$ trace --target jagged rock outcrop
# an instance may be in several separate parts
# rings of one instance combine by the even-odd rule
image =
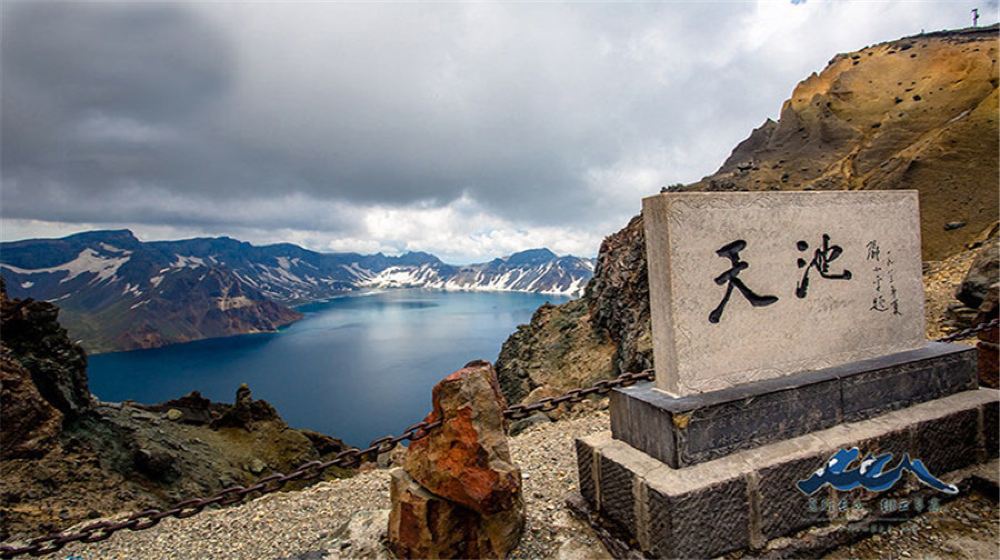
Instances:
[[[768,120],[738,145],[716,173],[681,189],[695,191],[885,189],[917,189],[920,194],[923,253],[926,260],[937,260],[963,250],[996,221],[1000,183],[998,111],[997,25],[991,27],[925,34],[884,43],[834,57],[823,71],[800,82],[783,106],[779,121]],[[642,221],[640,215],[603,243],[593,279],[582,301],[544,310],[548,318],[572,315],[587,321],[597,338],[605,337],[615,342],[612,348],[590,345],[582,327],[563,331],[551,322],[533,321],[506,341],[496,367],[506,396],[513,402],[521,401],[533,387],[559,382],[573,366],[544,354],[547,347],[567,355],[572,347],[604,351],[615,366],[607,370],[607,376],[652,366],[647,284]],[[585,319],[578,306],[586,305]]]
[[[616,342],[615,374],[630,371],[639,371],[652,367],[652,346],[649,305],[649,290],[645,254],[645,241],[641,218],[637,216],[622,230],[606,238],[602,244],[594,281],[588,292],[594,325],[597,329],[607,333]],[[647,302],[637,306],[636,302]]]
[[[230,427],[239,428],[249,431],[257,424],[261,422],[283,422],[274,407],[265,401],[253,399],[251,389],[245,384],[241,384],[237,391],[234,405],[230,407],[219,417],[211,422],[211,428],[216,429]]]
[[[43,455],[52,448],[61,430],[64,414],[42,395],[31,371],[23,365],[6,343],[11,337],[18,347],[31,346],[31,340],[25,336],[33,330],[44,332],[49,330],[48,342],[56,342],[52,335],[58,333],[52,327],[53,320],[44,322],[45,328],[35,329],[29,317],[39,315],[36,302],[14,302],[8,299],[4,283],[0,278],[0,316],[3,320],[2,336],[0,340],[0,408],[3,428],[0,432],[0,459],[23,457],[29,458]],[[53,395],[68,397],[67,405],[72,404],[81,396],[75,383],[71,380],[61,379],[64,385],[60,388],[57,381],[48,382]],[[38,377],[53,373],[50,367],[36,367]],[[14,323],[13,328],[9,327],[8,319]],[[56,375],[57,380],[64,376]]]
[[[32,381],[30,372],[15,359],[9,349],[0,344],[0,409],[3,415],[3,428],[0,432],[0,459],[20,457],[37,457],[43,455],[53,446],[62,426],[63,414],[43,398]]]
[[[87,383],[86,369],[87,361],[86,354],[80,346],[72,343],[58,321],[59,308],[50,303],[31,300],[12,300],[7,297],[5,284],[0,284],[0,321],[2,325],[3,345],[17,356],[17,361],[30,373],[32,381],[46,401],[66,415],[79,415],[91,407],[91,399]]]
[[[525,522],[520,470],[513,464],[506,438],[506,423],[502,412],[506,406],[492,367],[488,362],[473,362],[438,383],[433,390],[433,410],[425,420],[429,422],[442,421],[442,425],[409,446],[403,468],[393,471],[391,484],[392,506],[389,527],[390,546],[399,558],[503,558],[516,546]]]
[[[615,346],[607,331],[594,327],[588,299],[583,298],[558,306],[546,304],[536,310],[529,324],[520,326],[503,345],[496,366],[501,389],[509,402],[520,402],[533,392],[539,389],[561,392],[611,376],[615,369],[613,357]]]

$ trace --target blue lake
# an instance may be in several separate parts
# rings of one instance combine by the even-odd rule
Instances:
[[[422,290],[393,290],[380,293],[340,298],[299,308],[306,318],[276,333],[247,335],[175,345],[157,349],[94,355],[89,358],[90,390],[104,401],[131,400],[150,403],[176,398],[196,389],[214,401],[232,402],[239,383],[248,383],[255,398],[269,400],[291,426],[316,430],[358,445],[400,430],[424,417],[430,408],[431,387],[444,376],[474,359],[495,360],[503,342],[519,324],[528,322],[535,309],[545,302],[560,303],[568,298],[536,294],[493,292],[445,292]]]

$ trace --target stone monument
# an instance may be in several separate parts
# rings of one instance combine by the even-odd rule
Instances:
[[[902,473],[904,453],[934,473],[944,473],[996,455],[997,391],[977,388],[974,348],[926,341],[917,191],[853,192],[664,193],[643,200],[656,381],[613,391],[611,397],[611,432],[576,440],[581,492],[592,510],[649,556],[704,558],[747,547],[761,549],[770,540],[831,519],[829,512],[817,509],[796,482],[821,471],[834,454],[858,446],[862,462],[867,454],[893,453]]]

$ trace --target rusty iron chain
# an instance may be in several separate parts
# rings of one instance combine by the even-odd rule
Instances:
[[[1000,326],[1000,318],[994,318],[992,320],[978,324],[972,327],[964,329],[943,337],[936,339],[936,342],[952,342],[964,339],[969,338],[981,332]]]
[[[581,402],[592,394],[608,394],[613,388],[630,386],[640,381],[651,381],[654,377],[654,371],[650,369],[639,372],[627,373],[613,379],[602,380],[587,388],[575,389],[561,395],[542,399],[530,404],[521,404],[512,406],[503,411],[506,418],[513,420],[517,420],[525,418],[536,412],[549,412],[555,410],[560,404]]]
[[[209,497],[189,499],[175,504],[171,508],[164,510],[154,508],[136,512],[121,521],[100,521],[73,532],[56,532],[32,539],[22,546],[0,544],[0,558],[6,559],[28,554],[36,557],[53,553],[74,542],[92,543],[106,540],[120,530],[140,531],[154,526],[167,517],[182,519],[196,515],[208,507],[216,505],[231,505],[243,502],[249,494],[263,495],[281,490],[289,482],[319,478],[325,470],[332,467],[353,468],[359,466],[363,458],[373,458],[393,450],[400,442],[420,440],[443,423],[439,420],[431,422],[423,421],[410,426],[398,436],[387,436],[374,440],[364,449],[354,447],[343,450],[331,459],[324,461],[315,460],[303,464],[289,474],[274,473],[259,479],[250,486],[230,486]],[[653,381],[655,374],[652,369],[639,372],[625,373],[616,378],[599,381],[590,387],[575,389],[561,395],[542,399],[530,404],[520,404],[509,407],[503,411],[505,417],[512,420],[523,419],[536,412],[551,412],[564,403],[578,403],[595,394],[603,395],[618,387],[626,387],[641,381]],[[937,339],[936,342],[951,342],[969,337],[998,326],[1000,319],[994,319]]]
[[[11,558],[26,554],[41,556],[59,551],[66,545],[73,542],[93,543],[108,539],[115,533],[124,529],[135,531],[147,529],[156,525],[164,518],[171,517],[181,519],[193,516],[213,505],[231,505],[244,501],[248,495],[255,493],[262,495],[280,490],[289,482],[319,478],[327,468],[336,466],[346,468],[358,467],[364,457],[376,457],[393,449],[403,440],[416,441],[425,437],[435,428],[442,424],[439,420],[432,422],[419,422],[409,427],[400,436],[386,436],[373,441],[365,449],[353,448],[345,449],[331,459],[324,461],[315,460],[303,464],[288,474],[274,473],[259,479],[252,485],[228,487],[209,497],[185,500],[166,510],[152,509],[136,512],[121,521],[102,521],[91,524],[73,532],[57,532],[29,540],[27,544],[22,546],[0,545],[0,558]]]

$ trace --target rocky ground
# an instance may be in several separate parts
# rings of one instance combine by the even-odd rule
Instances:
[[[242,560],[247,559],[368,557],[387,554],[378,547],[373,547],[372,532],[385,531],[389,506],[389,470],[379,469],[361,473],[349,479],[321,483],[300,492],[272,494],[238,507],[209,511],[185,520],[168,519],[152,529],[132,534],[119,534],[103,543],[67,546],[65,555],[76,555],[86,560],[150,558],[173,559],[205,558]],[[608,428],[608,415],[603,410],[580,418],[537,426],[510,440],[513,459],[522,468],[524,496],[528,518],[523,538],[513,554],[514,558],[589,557],[607,557],[606,552],[589,529],[570,515],[563,502],[567,493],[577,488],[573,439]]]
[[[1000,544],[1000,513],[996,501],[978,493],[974,493],[942,505],[938,512],[927,513],[849,546],[842,547],[824,557],[833,560],[846,560],[858,558],[928,558],[986,559],[998,557]]]
[[[146,532],[119,534],[100,544],[68,546],[64,555],[75,555],[79,559],[178,558],[321,560],[331,558],[388,557],[378,538],[387,525],[389,502],[389,471],[377,468],[348,479],[322,483],[303,491],[270,495],[231,509],[208,511],[187,520],[168,519]],[[510,440],[513,457],[523,471],[524,493],[528,518],[524,535],[512,558],[605,558],[610,556],[590,528],[571,516],[565,505],[566,495],[577,488],[573,438],[608,429],[608,414],[598,409],[577,418],[532,427]],[[1000,541],[1000,512],[995,501],[972,492],[942,506],[940,512],[926,513],[891,529],[830,553],[829,558],[960,558],[977,559],[995,557]]]
[[[958,330],[961,326],[958,322],[960,318],[955,315],[955,310],[962,309],[961,303],[955,298],[956,289],[966,275],[977,254],[975,250],[967,250],[940,261],[931,261],[925,262],[924,282],[926,299],[925,304],[926,331],[929,339],[936,339]],[[964,342],[974,343],[970,340]]]
[[[0,541],[59,529],[82,520],[122,511],[164,506],[192,495],[211,493],[234,484],[246,484],[269,469],[281,470],[341,451],[343,443],[318,433],[290,428],[267,402],[253,399],[248,387],[238,388],[234,405],[213,403],[195,393],[160,405],[97,402],[89,392],[85,351],[70,340],[57,319],[59,309],[51,303],[7,298],[0,278],[0,308],[4,335],[0,347],[0,408],[3,412],[3,429],[0,436]],[[344,471],[330,471],[331,476],[345,475]]]

